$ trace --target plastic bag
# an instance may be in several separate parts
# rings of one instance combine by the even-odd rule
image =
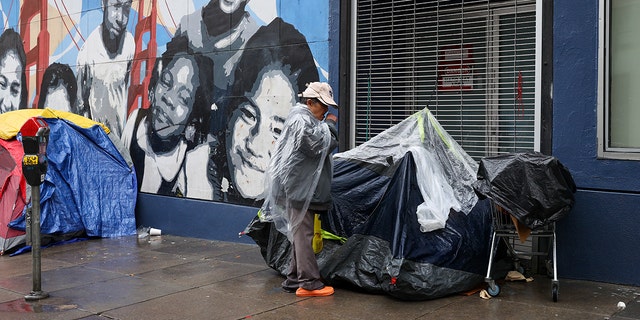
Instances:
[[[557,158],[536,152],[528,152],[526,153],[512,153],[481,159],[476,182],[474,188],[478,194],[491,199],[531,229],[535,229],[564,217],[570,210],[575,202],[574,195],[576,188],[574,181],[569,171],[561,164]]]

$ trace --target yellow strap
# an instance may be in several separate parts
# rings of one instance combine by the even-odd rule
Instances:
[[[319,214],[314,214],[314,234],[312,244],[313,249],[316,254],[322,251],[323,245],[323,241],[320,216]]]

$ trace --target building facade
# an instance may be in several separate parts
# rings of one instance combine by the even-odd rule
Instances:
[[[105,123],[130,151],[140,189],[136,210],[137,224],[161,229],[168,234],[251,243],[250,238],[238,236],[257,213],[263,196],[262,181],[271,150],[286,114],[306,82],[327,80],[334,88],[339,105],[340,150],[351,149],[419,110],[428,107],[451,136],[475,159],[498,154],[533,150],[556,156],[571,172],[577,184],[576,203],[570,214],[558,223],[558,272],[561,277],[640,285],[640,277],[632,267],[639,262],[639,197],[640,139],[634,119],[638,119],[632,81],[640,71],[635,73],[632,14],[640,10],[633,0],[441,0],[437,1],[321,0],[158,1],[154,0],[28,0],[15,7],[9,0],[0,1],[4,28],[0,43],[1,73],[9,83],[0,93],[4,94],[1,113],[20,108],[55,108],[80,114]]]
[[[637,176],[640,165],[638,161],[638,136],[636,132],[637,96],[632,81],[638,74],[636,68],[628,66],[638,45],[632,23],[639,7],[635,1],[593,0],[589,1],[556,1],[554,6],[553,57],[553,153],[570,169],[578,187],[575,206],[570,216],[559,224],[559,264],[564,271],[561,275],[583,279],[639,285],[640,277],[633,270],[638,261],[640,239],[636,231],[640,224],[637,208],[640,204],[640,181]]]

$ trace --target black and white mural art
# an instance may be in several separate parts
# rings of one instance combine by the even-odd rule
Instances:
[[[309,81],[328,81],[328,0],[196,0],[174,1],[142,0],[38,0],[21,2],[21,6],[31,6],[29,11],[14,5],[12,0],[0,0],[0,9],[4,28],[0,40],[0,112],[29,108],[48,108],[72,112],[105,124],[129,149],[136,170],[140,192],[238,204],[258,207],[264,198],[264,176],[272,151],[289,111]],[[36,28],[34,22],[45,15],[48,22],[45,30]],[[48,52],[28,55],[29,51],[48,47]],[[313,12],[313,19],[304,18],[308,12]],[[40,57],[35,61],[28,61],[27,56]],[[28,16],[20,16],[26,12],[36,12]]]

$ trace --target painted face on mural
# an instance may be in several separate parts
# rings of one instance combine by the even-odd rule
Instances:
[[[291,107],[296,103],[296,95],[289,80],[281,70],[272,70],[262,74],[254,86],[255,91],[246,96],[247,100],[239,105],[234,111],[229,123],[230,132],[227,138],[227,150],[231,175],[237,189],[243,197],[248,198],[260,199],[264,191],[264,175],[270,161],[273,148],[283,129],[284,122]]]
[[[73,112],[71,105],[70,100],[68,96],[67,89],[64,85],[59,85],[53,88],[49,88],[44,104],[42,108],[49,108],[69,112]]]
[[[230,14],[234,13],[240,7],[242,3],[246,2],[246,0],[219,0],[220,8],[224,13]]]
[[[104,14],[103,23],[109,34],[112,39],[118,38],[125,33],[128,22],[132,1],[133,0],[103,0],[104,10]]]
[[[10,111],[17,110],[20,105],[21,94],[23,89],[21,82],[22,71],[23,67],[15,51],[11,50],[5,56],[0,59],[0,112],[3,113]]]
[[[161,72],[157,84],[153,90],[151,97],[152,111],[152,124],[159,137],[163,139],[183,134],[193,110],[195,92],[199,84],[199,79],[197,73],[196,62],[190,56],[180,56],[171,61]]]

